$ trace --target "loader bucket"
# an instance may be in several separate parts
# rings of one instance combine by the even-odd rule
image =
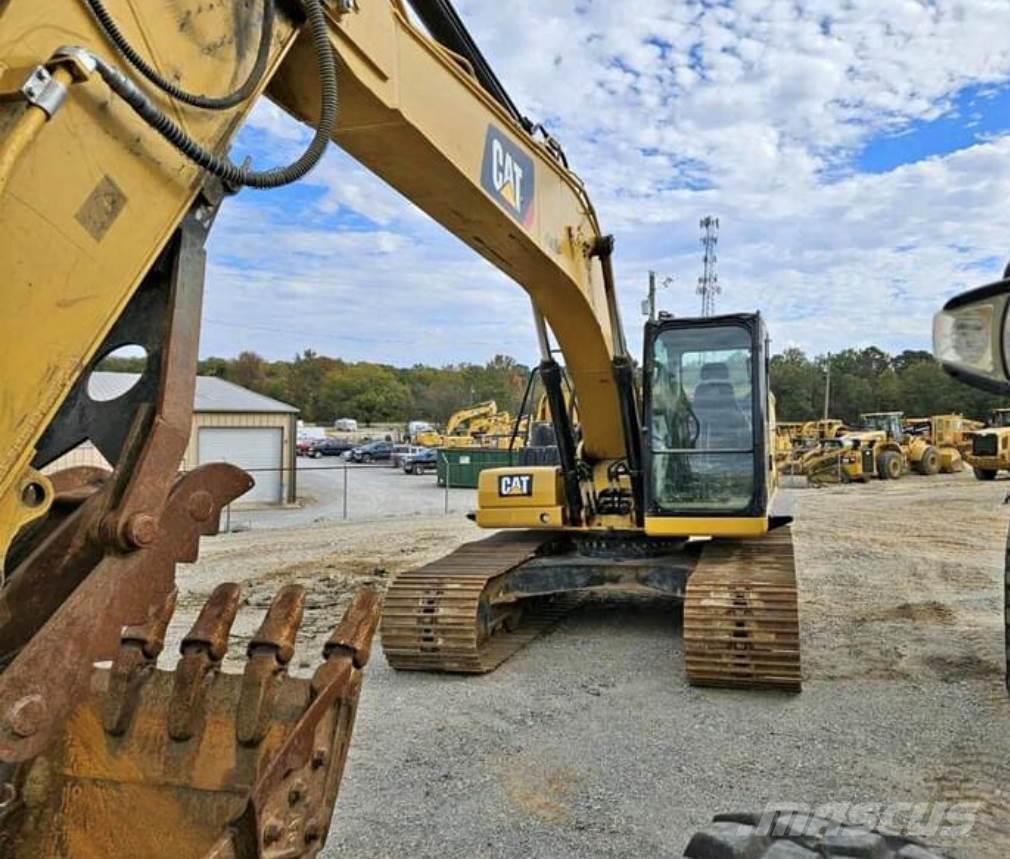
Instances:
[[[75,708],[56,739],[41,755],[0,776],[0,855],[17,859],[63,857],[70,859],[231,859],[315,857],[325,842],[350,739],[362,676],[378,617],[378,598],[372,591],[361,591],[325,646],[322,662],[311,679],[288,676],[305,595],[298,585],[282,588],[249,646],[243,673],[226,673],[221,666],[240,597],[238,586],[226,583],[216,589],[181,645],[181,657],[172,671],[156,667],[174,605],[174,593],[145,625],[124,629],[120,649],[111,664],[93,669],[89,694]],[[31,707],[27,704],[23,722],[6,726],[12,731],[31,731]]]

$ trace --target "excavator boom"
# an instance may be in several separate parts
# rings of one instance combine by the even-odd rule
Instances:
[[[8,262],[5,285],[9,306],[19,309],[0,318],[0,335],[17,362],[9,363],[0,413],[0,545],[7,544],[30,512],[17,498],[31,471],[62,454],[70,439],[43,437],[63,402],[86,375],[112,327],[205,186],[205,173],[143,121],[76,55],[59,55],[65,45],[78,47],[126,67],[82,0],[19,1],[8,3],[0,29],[0,48],[7,91],[18,93],[29,71],[40,67],[67,78],[65,101],[51,114],[25,101],[5,103],[0,127],[7,131],[0,160],[0,256]],[[466,63],[413,26],[400,2],[369,2],[343,13],[344,3],[324,2],[329,42],[336,55],[339,109],[332,139],[523,286],[557,337],[584,410],[582,433],[588,454],[595,459],[622,458],[626,449],[613,370],[614,340],[597,219],[582,186],[545,143],[536,142],[480,84]],[[148,47],[150,62],[194,92],[205,92],[244,79],[257,43],[262,9],[185,2],[169,5],[107,0],[108,11],[130,44]],[[265,72],[257,87],[299,120],[317,121],[320,101],[318,64],[308,32],[278,8]],[[151,101],[207,149],[223,153],[255,99],[220,112],[197,111],[155,91]]]

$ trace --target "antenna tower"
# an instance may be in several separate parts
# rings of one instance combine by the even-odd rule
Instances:
[[[700,220],[700,226],[702,234],[701,241],[704,247],[703,266],[703,273],[698,282],[697,293],[702,296],[702,307],[701,316],[706,317],[713,316],[715,308],[715,297],[722,292],[716,271],[717,256],[715,250],[718,240],[719,218],[711,216],[707,216]]]

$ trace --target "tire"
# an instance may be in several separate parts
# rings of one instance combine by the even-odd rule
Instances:
[[[973,471],[976,479],[983,481],[991,481],[995,479],[997,473],[996,470],[973,467]]]
[[[918,472],[925,476],[932,476],[938,474],[940,470],[940,457],[939,452],[934,446],[927,446],[923,452],[921,457],[916,465]]]
[[[412,467],[412,474],[419,476],[424,475],[424,466],[419,463],[415,463]]]
[[[722,859],[726,857],[747,857],[751,859],[841,859],[845,857],[874,857],[878,859],[950,859],[947,854],[926,846],[914,839],[871,831],[857,826],[845,826],[804,813],[772,812],[767,815],[753,814],[734,814],[718,815],[712,824],[694,834],[684,852],[685,859]]]
[[[892,450],[886,450],[877,459],[877,468],[878,476],[883,480],[895,480],[901,477],[902,464],[900,454]]]
[[[322,453],[318,451],[313,451],[308,455],[312,458],[317,459],[322,457]]]

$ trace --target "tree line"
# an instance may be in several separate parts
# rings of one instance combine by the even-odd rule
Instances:
[[[207,358],[198,362],[199,375],[216,376],[299,408],[300,418],[308,423],[329,424],[341,417],[354,418],[365,424],[399,422],[417,419],[443,424],[453,412],[478,402],[495,400],[500,410],[518,412],[531,369],[506,356],[498,355],[484,365],[462,364],[440,367],[417,365],[406,368],[366,362],[351,363],[307,350],[291,360],[269,361],[252,351],[244,351],[234,358]],[[139,372],[144,366],[144,358],[108,358],[101,364],[102,370]]]
[[[443,424],[454,411],[482,401],[495,399],[500,409],[518,412],[531,368],[500,354],[483,365],[467,363],[442,367],[419,365],[405,368],[365,362],[351,363],[307,350],[291,360],[270,361],[248,350],[233,358],[208,358],[200,361],[199,374],[216,376],[297,407],[306,422],[328,424],[339,417],[352,417],[364,423],[403,422],[417,418]],[[981,392],[948,378],[929,352],[911,349],[892,356],[874,346],[814,357],[792,347],[771,358],[770,381],[776,400],[779,420],[798,421],[822,417],[827,370],[830,364],[830,416],[853,424],[862,412],[901,411],[918,417],[955,411],[975,418],[986,418],[992,408],[1006,404],[998,397]],[[126,371],[142,370],[144,359],[114,358],[103,361],[103,369]]]
[[[829,416],[853,425],[861,413],[880,411],[901,411],[910,416],[926,416],[953,412],[977,419],[986,419],[993,408],[1009,405],[1005,399],[972,388],[949,377],[928,351],[907,350],[893,356],[875,347],[848,349],[838,353],[810,358],[801,350],[792,348],[772,357],[770,369],[770,384],[776,397],[778,419],[786,421],[800,421],[823,417],[825,389],[830,368]]]

